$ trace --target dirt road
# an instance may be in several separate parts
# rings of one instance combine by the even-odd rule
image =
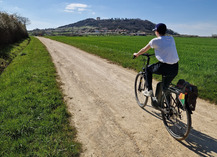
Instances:
[[[174,156],[178,157],[210,156],[217,156],[217,106],[198,99],[196,111],[192,116],[192,129],[190,134],[186,141],[178,142],[169,135],[164,126],[159,111],[154,110],[150,105],[150,100],[146,110],[141,109],[136,103],[134,96],[134,80],[137,72],[120,67],[106,60],[90,54],[68,45],[48,39],[39,37],[41,41],[47,48],[51,55],[61,80],[63,89],[69,110],[73,115],[71,121],[76,127],[78,131],[78,139],[83,145],[84,151],[80,156],[91,157],[141,157],[146,156],[163,157]]]

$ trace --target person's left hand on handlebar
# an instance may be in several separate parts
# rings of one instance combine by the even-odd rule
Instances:
[[[139,56],[138,53],[135,53],[133,54],[134,58],[135,58]]]

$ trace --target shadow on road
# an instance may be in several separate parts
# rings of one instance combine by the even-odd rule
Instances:
[[[189,135],[186,140],[182,141],[177,141],[186,147],[190,150],[194,152],[200,156],[210,156],[212,157],[217,155],[217,139],[213,138],[208,135],[198,131],[192,128]],[[160,120],[162,120],[161,114],[160,111],[155,110],[153,111],[148,110],[149,107],[152,108],[151,106],[147,105],[147,109],[143,108],[144,112],[145,111],[154,117]]]
[[[191,129],[190,133],[188,137],[185,141],[181,141],[180,143],[187,147],[189,149],[193,151],[199,155],[200,156],[215,156],[217,153],[217,139],[210,137],[210,136],[198,131],[194,129]],[[215,155],[212,154],[214,153]]]
[[[159,111],[154,109],[151,105],[147,105],[144,109],[143,107],[142,109],[154,117],[160,120],[162,120],[161,112]],[[149,110],[145,108],[149,108],[154,110],[153,111],[149,111]]]

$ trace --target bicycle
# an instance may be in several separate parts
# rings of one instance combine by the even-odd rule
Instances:
[[[155,93],[156,94],[151,97],[151,104],[153,108],[158,110],[161,111],[162,119],[167,130],[172,137],[180,141],[186,139],[190,131],[191,127],[191,110],[187,107],[185,103],[182,102],[180,98],[179,99],[180,94],[185,94],[185,89],[187,85],[187,82],[183,89],[179,89],[175,87],[176,86],[170,83],[168,88],[164,89],[165,80],[171,76],[162,76],[162,82],[158,82]],[[154,56],[154,54],[143,54],[144,57],[145,55],[142,71],[140,71],[137,75],[135,79],[135,97],[138,104],[141,108],[143,108],[147,105],[148,101],[148,97],[143,95],[143,93],[146,89],[146,69],[149,65],[151,55],[152,56]]]

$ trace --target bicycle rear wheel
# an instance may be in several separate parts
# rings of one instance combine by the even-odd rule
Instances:
[[[162,99],[161,103],[161,107],[165,109],[170,112],[166,113],[162,112],[162,116],[164,124],[167,130],[170,134],[171,136],[180,141],[185,139],[188,135],[190,131],[191,127],[191,115],[188,109],[183,109],[183,108],[178,101],[180,101],[176,98],[176,94],[172,93],[170,93],[168,94],[163,96]]]
[[[146,96],[144,96],[144,91],[146,88],[145,83],[146,85],[146,79],[145,81],[144,74],[142,73],[138,73],[135,80],[135,97],[138,105],[142,108],[146,106],[148,101],[148,97]]]

